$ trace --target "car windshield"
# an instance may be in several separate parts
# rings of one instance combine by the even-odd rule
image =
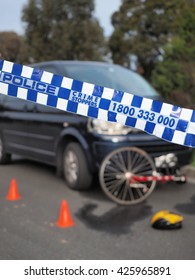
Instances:
[[[116,65],[112,65],[90,64],[69,64],[61,67],[65,68],[66,75],[70,78],[82,81],[87,82],[106,87],[126,92],[145,97],[157,98],[159,95],[155,90],[146,80],[136,73],[122,67]]]

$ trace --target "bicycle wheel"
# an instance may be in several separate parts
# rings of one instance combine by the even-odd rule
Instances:
[[[101,165],[99,175],[100,183],[103,190],[108,197],[115,202],[119,204],[126,205],[136,204],[146,199],[152,192],[156,185],[156,181],[152,180],[143,182],[133,178],[134,175],[136,179],[140,177],[138,176],[143,176],[147,177],[156,175],[156,169],[153,161],[151,157],[144,151],[138,148],[134,147],[124,147],[113,151],[104,159]]]

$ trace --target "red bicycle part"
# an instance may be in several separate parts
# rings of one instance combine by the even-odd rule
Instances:
[[[140,182],[157,181],[161,182],[176,181],[182,181],[186,180],[186,176],[182,175],[183,176],[167,175],[150,176],[143,176],[133,175],[130,180],[130,184],[133,183]]]

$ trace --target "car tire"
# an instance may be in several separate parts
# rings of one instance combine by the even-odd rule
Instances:
[[[65,181],[69,188],[76,190],[85,190],[90,188],[92,180],[92,175],[89,170],[86,157],[83,150],[79,144],[74,142],[75,143],[69,143],[66,147],[64,151],[63,158],[63,170]]]
[[[10,162],[11,160],[11,154],[5,152],[3,137],[0,135],[0,164],[6,164]]]

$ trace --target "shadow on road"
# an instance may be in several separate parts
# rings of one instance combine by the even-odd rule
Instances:
[[[106,232],[113,235],[129,234],[130,229],[134,223],[144,219],[152,214],[152,207],[143,203],[129,207],[120,206],[116,206],[110,210],[102,214],[101,216],[94,213],[98,206],[97,204],[88,204],[83,206],[76,214],[77,218],[81,220],[86,226],[92,229]]]

